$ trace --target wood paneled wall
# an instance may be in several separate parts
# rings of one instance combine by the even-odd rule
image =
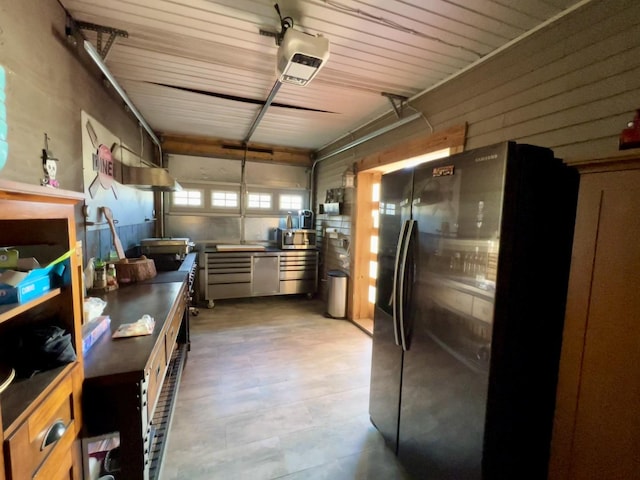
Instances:
[[[318,192],[341,185],[341,173],[362,159],[408,141],[442,131],[454,125],[467,123],[466,150],[507,140],[529,143],[552,148],[558,157],[569,163],[589,158],[610,156],[618,153],[618,136],[640,104],[640,2],[629,0],[594,0],[563,18],[410,102],[411,107],[424,114],[424,120],[419,119],[319,163],[317,167]],[[318,152],[320,156],[394,121],[392,112]],[[325,262],[330,269],[336,263],[335,252],[329,251]]]
[[[552,148],[560,158],[569,159],[610,153],[618,149],[618,136],[638,106],[640,84],[640,3],[627,0],[609,0],[592,2],[474,69],[415,101],[415,107],[428,112],[431,122],[436,125],[458,122],[462,116],[469,126],[467,148],[473,148],[511,139]]]
[[[466,149],[474,148],[507,140],[514,140],[552,148],[558,156],[569,162],[579,159],[607,156],[618,150],[618,136],[639,106],[640,84],[640,3],[630,0],[594,0],[548,27],[535,33],[508,49],[410,102],[413,108],[423,113],[429,122],[417,120],[326,161],[319,170],[319,175],[324,176],[323,169],[330,169],[332,162],[355,160],[411,138],[430,134],[431,127],[437,132],[456,124],[468,124]],[[395,120],[394,114],[389,115],[323,149],[321,155]]]

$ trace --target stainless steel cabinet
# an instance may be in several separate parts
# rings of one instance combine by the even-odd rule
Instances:
[[[253,252],[249,251],[237,252],[205,252],[205,276],[206,282],[205,299],[208,303],[209,308],[213,308],[215,300],[221,299],[273,295],[298,294],[304,293],[311,297],[317,290],[318,264],[318,252],[314,250],[298,250],[286,251],[285,250]]]
[[[315,293],[317,289],[318,269],[318,252],[314,250],[296,250],[281,253],[279,260],[279,280],[280,294],[293,294],[306,293],[310,294]]]

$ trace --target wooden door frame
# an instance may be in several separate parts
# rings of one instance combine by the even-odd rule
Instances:
[[[422,137],[411,139],[403,143],[364,157],[354,163],[354,168],[357,173],[355,202],[351,219],[353,262],[351,273],[352,280],[350,287],[348,307],[348,319],[372,318],[373,307],[368,301],[369,282],[370,242],[371,233],[373,228],[373,219],[370,212],[375,206],[372,200],[372,186],[381,178],[383,168],[397,162],[401,162],[422,155],[449,148],[451,154],[463,152],[466,135],[466,124],[462,124]]]
[[[373,229],[373,218],[371,214],[372,210],[377,207],[377,201],[374,205],[372,198],[372,189],[374,184],[380,181],[382,173],[373,171],[366,171],[357,173],[357,189],[353,220],[353,234],[354,262],[352,274],[353,291],[351,292],[352,306],[350,319],[373,318],[373,308],[368,301],[370,281],[369,270],[369,263],[373,257],[370,251],[370,239]]]

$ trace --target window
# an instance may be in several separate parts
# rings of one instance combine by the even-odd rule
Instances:
[[[233,191],[211,191],[211,204],[213,207],[228,208],[238,208],[238,193]]]
[[[368,299],[369,303],[374,304],[376,299],[376,287],[370,285],[368,289]]]
[[[396,205],[397,204],[380,202],[380,212],[384,215],[392,215],[390,216],[396,215]]]
[[[372,185],[372,202],[379,202],[380,200],[380,192],[381,186],[380,182]]]
[[[372,261],[372,259],[369,263],[369,278],[373,279],[377,279],[378,263],[377,261]]]
[[[377,255],[378,251],[378,247],[379,239],[378,235],[372,235],[370,238],[370,253]]]
[[[271,209],[271,194],[265,193],[248,193],[248,208],[253,209]]]
[[[379,210],[375,209],[371,211],[372,217],[372,225],[375,230],[379,229],[379,220],[380,216],[379,214]]]
[[[295,194],[281,194],[279,197],[279,210],[284,211],[297,211],[301,209],[303,204],[303,199],[301,195]]]
[[[370,243],[369,248],[370,259],[369,266],[368,302],[371,305],[375,304],[377,291],[376,285],[378,272],[378,265],[377,258],[379,239],[379,232],[380,212],[387,212],[390,205],[380,202],[380,190],[381,184],[376,182],[372,184],[371,198],[372,206],[371,214],[372,216],[372,230],[369,239]],[[372,315],[372,309],[368,312]],[[395,211],[395,205],[391,204],[394,208]]]
[[[196,207],[202,207],[202,190],[184,189],[181,191],[173,192],[173,205],[179,206]]]

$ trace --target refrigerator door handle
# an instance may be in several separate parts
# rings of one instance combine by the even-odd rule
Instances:
[[[411,242],[413,231],[417,222],[414,220],[407,220],[405,225],[407,226],[404,241],[400,271],[398,276],[399,280],[399,311],[398,319],[399,319],[400,345],[404,351],[407,351],[407,346],[404,321],[405,293],[404,285],[406,277],[406,268],[408,253]]]
[[[410,220],[405,220],[399,234],[394,268],[392,292],[390,300],[393,314],[392,317],[395,341],[396,345],[401,346],[398,324],[399,307],[401,307],[402,299],[398,300],[398,292],[402,290],[398,290],[398,281],[400,270],[400,261],[404,243],[406,239],[407,226]]]

